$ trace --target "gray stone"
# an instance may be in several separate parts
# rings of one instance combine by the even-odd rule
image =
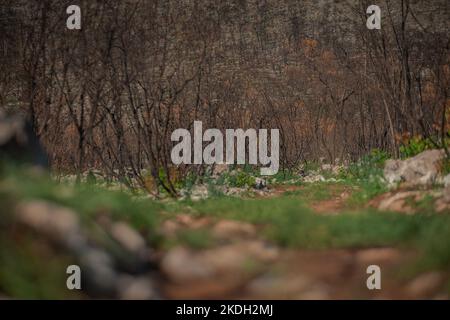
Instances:
[[[71,239],[80,233],[78,217],[71,209],[59,206],[43,201],[32,201],[20,203],[16,208],[16,215],[21,223],[46,236],[67,246],[67,241]]]
[[[133,277],[128,275],[120,276],[118,283],[118,298],[124,300],[149,300],[158,299],[159,296],[152,280],[149,276],[145,276]]]
[[[80,259],[80,264],[83,275],[83,279],[87,286],[87,291],[99,296],[112,297],[116,295],[116,283],[118,276],[114,268],[113,261],[107,253],[99,249],[90,248],[86,248],[81,255]]]
[[[200,280],[201,279],[208,279],[214,275],[214,271],[211,266],[206,264],[195,256],[193,252],[183,247],[173,249],[166,254],[161,263],[161,270],[168,276],[171,281],[180,283]]]
[[[203,185],[197,185],[199,186],[194,186],[192,190],[191,189],[191,194],[190,196],[192,201],[197,201],[208,198],[209,194],[207,186]]]
[[[422,185],[426,186],[435,183],[440,173],[442,162],[445,156],[444,150],[427,150],[411,158],[404,160],[388,160],[385,165],[384,172],[384,176],[387,182],[391,187],[399,183],[403,183],[409,186],[417,186]]]
[[[325,182],[326,180],[323,176],[314,172],[309,174],[303,178],[303,182],[308,183]]]
[[[113,224],[110,231],[113,238],[123,247],[130,252],[137,253],[141,252],[145,249],[146,243],[142,236],[128,225],[122,222],[118,222]]]
[[[240,238],[251,237],[256,234],[256,229],[254,225],[247,223],[238,221],[228,220],[220,220],[213,228],[213,233],[217,238],[226,239]]]
[[[416,200],[420,200],[425,194],[420,191],[403,191],[405,192],[400,192],[386,198],[382,200],[378,206],[378,209],[385,211],[391,211],[409,213],[413,213],[414,209],[411,206],[407,205],[408,199]]]
[[[450,174],[446,175],[443,179],[443,183],[446,188],[449,187],[450,187]]]
[[[429,296],[436,292],[443,284],[444,280],[441,273],[436,272],[429,272],[431,273],[426,273],[419,276],[415,279],[411,281],[407,288],[408,292],[416,298],[424,298]]]
[[[258,190],[261,190],[267,187],[267,183],[265,179],[259,178],[255,178],[255,183],[254,188]]]

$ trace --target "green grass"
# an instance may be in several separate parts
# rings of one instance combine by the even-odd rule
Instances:
[[[73,258],[67,255],[55,252],[50,248],[41,243],[34,241],[30,235],[22,236],[19,241],[11,241],[9,233],[3,233],[0,237],[0,292],[15,298],[26,299],[73,299],[83,297],[76,291],[69,291],[66,287],[66,269],[68,265],[74,264]]]
[[[150,232],[155,228],[157,221],[157,213],[163,206],[156,202],[145,200],[137,200],[131,197],[127,193],[119,191],[112,191],[101,188],[94,185],[84,184],[73,186],[55,183],[45,174],[28,174],[17,170],[0,181],[0,193],[11,199],[24,201],[36,199],[49,201],[75,210],[79,215],[82,222],[87,224],[91,223],[96,216],[100,214],[106,214],[113,220],[124,220],[134,227],[140,230],[145,229]]]
[[[223,218],[240,220],[266,226],[264,235],[269,239],[282,246],[310,249],[345,248],[356,248],[390,246],[402,247],[414,249],[424,253],[424,258],[420,263],[427,267],[446,268],[450,267],[450,216],[446,215],[426,214],[418,214],[410,216],[396,213],[383,213],[370,209],[362,209],[358,212],[344,213],[335,216],[319,215],[312,212],[299,201],[295,196],[290,195],[274,199],[247,200],[232,198],[226,198],[207,200],[191,204],[196,214],[202,216],[213,216]]]
[[[78,214],[85,233],[89,235],[90,241],[95,241],[97,245],[106,247],[114,255],[123,253],[118,251],[111,239],[97,223],[97,218],[101,215],[106,215],[113,221],[125,221],[141,232],[153,245],[158,245],[157,228],[159,219],[158,212],[162,205],[154,202],[134,199],[125,193],[108,191],[91,185],[69,186],[51,181],[49,177],[44,174],[31,173],[25,168],[10,171],[6,177],[0,178],[0,293],[15,298],[53,299],[72,298],[80,298],[77,294],[66,289],[66,267],[75,262],[75,257],[59,248],[54,247],[44,239],[16,223],[13,214],[14,208],[20,201],[42,200],[49,201],[72,209]]]
[[[276,174],[270,177],[270,180],[274,181],[275,184],[280,184],[289,182],[294,181],[299,178],[299,174],[296,174],[293,170],[289,170],[285,169],[284,170],[280,169]]]
[[[284,192],[284,196],[293,197],[298,201],[300,201],[305,204],[310,204],[310,203],[319,201],[326,200],[339,195],[351,187],[344,183],[316,182],[318,183],[311,183],[301,184],[296,190]]]
[[[35,298],[74,297],[63,288],[51,284],[65,284],[65,268],[74,258],[46,246],[44,242],[35,240],[30,233],[17,232],[11,212],[18,202],[36,199],[45,200],[71,208],[78,213],[84,227],[90,231],[98,229],[96,222],[99,215],[107,215],[113,220],[125,221],[138,230],[153,246],[164,248],[181,244],[197,249],[213,248],[216,244],[207,229],[180,231],[174,239],[164,239],[157,233],[160,221],[180,212],[194,215],[245,221],[262,227],[261,236],[272,242],[284,247],[319,250],[331,248],[358,248],[390,246],[412,250],[422,254],[416,266],[417,270],[438,269],[448,270],[450,266],[450,215],[433,213],[429,205],[431,199],[427,198],[417,204],[420,213],[413,215],[380,212],[364,207],[367,200],[386,189],[379,179],[380,173],[379,159],[384,157],[379,155],[376,162],[365,161],[341,174],[341,182],[303,184],[295,190],[276,198],[245,199],[234,197],[219,196],[198,202],[182,201],[155,202],[147,199],[139,200],[125,193],[109,191],[93,185],[70,186],[53,182],[47,176],[30,173],[26,169],[12,170],[0,180],[0,292],[16,298]],[[348,190],[353,191],[344,212],[334,216],[317,214],[308,209],[308,204],[328,199]],[[108,245],[108,240],[100,233],[100,243]]]
[[[359,207],[374,197],[387,191],[388,190],[385,182],[383,178],[383,170],[385,161],[389,158],[389,155],[385,152],[375,149],[367,155],[362,157],[358,162],[350,164],[347,168],[339,173],[338,178],[341,179],[344,184],[352,186],[358,190],[358,192],[354,192],[348,200],[347,203],[349,207]]]
[[[328,184],[322,183],[318,183],[316,184],[312,184],[302,185],[301,188],[292,191],[288,191],[283,194],[286,196],[291,196],[300,199],[306,203],[309,203],[314,201],[325,200],[331,198],[332,194],[331,189],[325,186]]]

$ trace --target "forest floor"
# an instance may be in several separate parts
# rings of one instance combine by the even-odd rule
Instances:
[[[0,296],[18,298],[89,298],[93,297],[187,299],[205,298],[240,299],[448,299],[450,291],[450,214],[434,212],[428,198],[413,204],[421,212],[414,214],[378,210],[377,205],[387,190],[373,190],[376,186],[351,180],[332,180],[307,183],[276,183],[266,186],[266,192],[233,196],[214,196],[197,201],[191,199],[156,201],[86,184],[71,186],[57,183],[37,173],[20,173],[4,176],[0,181],[0,198],[2,217],[0,224]],[[132,279],[134,284],[123,287],[120,282],[111,284],[113,293],[100,294],[86,286],[86,291],[69,291],[66,287],[66,267],[70,264],[82,264],[85,260],[81,248],[66,240],[73,233],[85,239],[82,248],[98,248],[114,262],[111,267],[119,279]],[[381,290],[369,290],[367,285],[369,265],[379,266],[381,271]],[[151,268],[129,265],[143,257]],[[151,291],[142,283],[151,283]],[[91,266],[87,272],[96,272]]]
[[[430,269],[422,273],[420,264],[424,261],[419,248],[406,246],[409,236],[400,239],[401,230],[387,230],[391,228],[415,228],[407,222],[398,221],[402,226],[389,226],[368,216],[377,212],[366,203],[356,206],[349,203],[352,194],[358,192],[358,188],[340,183],[315,183],[308,185],[279,185],[273,188],[271,195],[261,200],[246,200],[255,203],[219,201],[194,205],[197,214],[176,214],[162,224],[165,235],[184,234],[184,244],[165,255],[161,263],[169,281],[164,282],[163,289],[168,298],[183,299],[204,298],[259,299],[417,299],[448,299],[449,272]],[[369,276],[366,269],[371,265],[378,265],[382,272],[382,290],[368,290],[366,283]],[[304,212],[305,218],[282,221],[282,212],[296,211]],[[398,236],[400,240],[390,243],[389,238]],[[305,234],[301,234],[309,225],[311,229]],[[268,224],[270,219],[281,220]],[[274,223],[279,230],[272,230]]]

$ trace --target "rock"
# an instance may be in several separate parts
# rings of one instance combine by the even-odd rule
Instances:
[[[450,174],[446,175],[443,179],[443,182],[445,188],[450,187]]]
[[[267,184],[266,180],[258,177],[254,179],[256,180],[255,181],[254,188],[258,190],[262,190],[262,189],[266,188]]]
[[[82,287],[90,296],[104,298],[116,298],[119,291],[122,298],[147,298],[151,296],[148,284],[130,283],[118,289],[118,268],[123,271],[140,272],[147,269],[148,265],[139,259],[148,255],[145,241],[140,235],[125,223],[115,223],[110,228],[111,235],[122,247],[133,253],[137,253],[136,257],[126,256],[126,261],[121,261],[119,256],[115,257],[102,249],[94,247],[82,230],[76,213],[70,209],[42,201],[21,202],[16,208],[15,212],[18,222],[35,231],[40,238],[46,237],[56,245],[64,248],[66,253],[74,257],[81,268],[82,276]],[[102,226],[107,228],[112,224],[107,221]]]
[[[160,265],[161,269],[168,277],[172,281],[178,283],[190,282],[212,277],[214,275],[214,271],[211,266],[206,264],[195,256],[195,253],[183,247],[179,247],[171,250],[164,256]]]
[[[242,271],[243,267],[250,261],[254,259],[254,255],[250,254],[247,249],[239,244],[235,244],[231,245],[227,245],[217,248],[213,250],[207,250],[201,254],[201,259],[204,263],[213,267],[215,275],[217,276],[221,274],[224,275],[230,273]]]
[[[171,237],[175,236],[179,229],[180,229],[180,225],[176,222],[172,220],[167,220],[163,222],[161,226],[161,234],[167,237]]]
[[[384,176],[388,184],[392,186],[398,183],[403,183],[408,186],[429,185],[433,184],[437,179],[441,170],[443,160],[445,156],[445,152],[442,150],[427,150],[411,158],[404,160],[387,160],[384,169]]]
[[[180,230],[185,229],[196,229],[205,228],[209,226],[212,220],[208,217],[196,217],[190,214],[179,214],[175,217],[167,220],[163,222],[161,230],[162,234],[166,236],[171,237],[175,236]]]
[[[217,277],[234,277],[243,273],[248,272],[247,267],[249,262],[259,262],[263,265],[266,263],[275,261],[278,256],[278,250],[259,241],[249,241],[226,245],[217,248],[201,251],[192,250],[182,247],[178,247],[171,250],[164,256],[161,262],[161,269],[168,277],[171,281],[179,284],[186,283],[195,283],[199,281],[203,281],[212,280],[217,281]]]
[[[205,227],[210,223],[210,218],[206,217],[194,217],[193,215],[189,214],[180,214],[176,216],[176,220],[181,226],[193,229],[197,229]]]
[[[443,211],[450,208],[450,188],[446,188],[448,189],[424,190],[406,191],[390,192],[381,196],[381,200],[374,199],[370,203],[379,209],[385,211],[393,211],[411,214],[420,210],[420,207],[414,205],[427,197],[435,199],[435,210],[438,212]]]
[[[266,242],[259,240],[248,240],[250,241],[235,244],[236,248],[240,249],[246,256],[256,261],[261,261],[267,263],[275,262],[279,256],[280,253],[278,248]]]
[[[169,281],[163,282],[163,289],[166,296],[171,299],[222,299],[230,294],[239,290],[258,272],[260,264],[256,265],[251,263],[251,256],[248,256],[245,251],[236,246],[227,245],[222,247],[201,251],[192,250],[184,248],[176,248],[170,251],[163,259],[161,265],[161,269],[167,277]]]
[[[95,295],[103,297],[114,297],[116,294],[116,282],[118,278],[118,275],[114,269],[113,261],[107,253],[99,249],[87,248],[81,252],[80,259],[80,265],[83,275],[83,281],[85,282],[87,291]]]
[[[48,167],[48,161],[47,156],[39,141],[39,140],[34,131],[32,126],[25,118],[18,116],[7,116],[2,112],[0,110],[0,158],[8,158],[6,159],[22,162],[28,162],[44,168]]]
[[[417,298],[423,298],[427,297],[432,294],[440,288],[443,283],[443,278],[441,274],[437,272],[426,273],[421,275],[412,281],[407,287],[408,293]]]
[[[246,188],[232,187],[222,186],[222,191],[225,195],[232,196],[238,196],[248,191]]]
[[[314,174],[309,174],[303,178],[303,182],[310,183],[323,182],[327,180],[322,176],[323,175],[312,173]]]
[[[368,265],[381,262],[389,261],[393,261],[400,257],[399,251],[393,248],[372,248],[366,249],[361,250],[356,253],[356,258],[358,262],[364,265]]]
[[[247,291],[258,299],[272,298],[273,299],[288,299],[297,298],[297,296],[308,291],[314,284],[315,280],[305,275],[301,274],[285,276],[269,274],[264,274],[250,282],[247,287]]]
[[[158,299],[160,295],[158,295],[154,285],[149,276],[145,276],[133,277],[128,275],[124,275],[119,278],[118,285],[118,298],[124,300],[149,300]]]
[[[442,198],[448,203],[450,203],[450,186],[449,186],[445,188],[444,187],[442,194]]]
[[[207,265],[212,266],[216,275],[242,271],[249,262],[257,262],[266,263],[275,261],[279,254],[278,250],[274,247],[267,245],[263,242],[254,240],[226,245],[200,253],[200,260]]]
[[[299,168],[298,175],[299,176],[302,178],[306,176],[306,173],[304,169],[302,167],[300,170]]]
[[[113,224],[110,231],[113,238],[123,247],[130,252],[137,253],[141,252],[145,249],[146,243],[142,236],[128,225],[122,222],[118,222]]]
[[[213,234],[217,237],[223,239],[231,239],[236,238],[251,237],[256,234],[256,229],[254,225],[248,223],[229,220],[220,220],[213,228]]]
[[[404,192],[399,192],[382,200],[379,204],[378,209],[385,211],[392,211],[408,213],[414,213],[415,210],[408,204],[408,200],[417,201],[424,197],[426,194],[421,191],[402,191]]]
[[[41,233],[55,241],[60,242],[67,246],[68,241],[76,237],[80,233],[78,217],[72,210],[43,201],[33,201],[29,202],[21,203],[17,206],[15,211],[19,221],[39,233]]]
[[[335,175],[339,174],[344,168],[345,167],[341,165],[323,164],[322,163],[321,167],[320,167],[322,171],[326,171],[331,173]]]
[[[194,250],[181,247],[175,248],[171,250],[163,257],[160,268],[167,277],[169,281],[165,281],[163,285],[163,289],[167,297],[174,299],[221,299],[237,293],[252,279],[266,268],[268,263],[274,261],[278,256],[278,252],[276,249],[257,241],[246,241],[242,242],[229,244],[205,250]]]
[[[180,224],[184,226],[188,226],[192,225],[192,224],[194,220],[193,216],[188,214],[178,214],[176,217],[176,221]]]
[[[197,201],[208,198],[209,194],[207,186],[203,185],[197,185],[191,190],[191,194],[190,196],[192,201]]]

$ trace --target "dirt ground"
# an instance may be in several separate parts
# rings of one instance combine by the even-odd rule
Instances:
[[[417,257],[417,253],[389,247],[329,250],[301,250],[280,248],[268,243],[258,236],[260,227],[248,223],[228,220],[213,220],[206,218],[194,218],[189,215],[178,215],[176,219],[167,221],[164,227],[167,233],[182,229],[209,228],[216,238],[220,239],[220,245],[213,248],[198,250],[183,248],[177,248],[161,256],[161,268],[166,276],[161,283],[165,297],[172,299],[191,299],[195,298],[210,299],[220,298],[225,299],[448,299],[444,286],[448,275],[436,272],[425,273],[412,279],[408,278],[404,266]],[[311,202],[310,208],[318,214],[339,214],[351,192],[347,189],[329,199]],[[368,290],[366,283],[369,275],[366,268],[371,265],[378,265],[381,270],[381,290]],[[283,186],[273,192],[271,197],[298,190],[300,186]]]

